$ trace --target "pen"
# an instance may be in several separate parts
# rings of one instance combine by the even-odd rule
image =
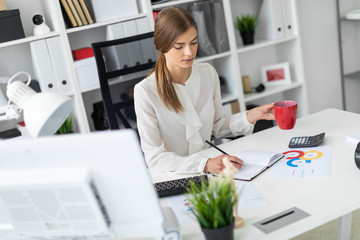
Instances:
[[[224,151],[209,141],[207,140],[204,141],[209,144],[209,145],[213,147],[219,151],[224,154],[229,155],[229,154]],[[244,163],[243,164],[242,166],[246,167]]]

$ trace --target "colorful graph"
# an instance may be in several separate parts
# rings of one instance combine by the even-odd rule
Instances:
[[[283,160],[273,166],[272,175],[273,178],[287,179],[306,178],[323,177],[330,176],[331,172],[331,150],[329,146],[324,146],[322,147],[311,148],[293,149],[288,149],[283,152],[285,156]]]

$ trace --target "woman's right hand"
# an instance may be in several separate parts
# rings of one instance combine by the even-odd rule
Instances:
[[[223,154],[214,158],[210,158],[207,162],[205,168],[209,174],[210,173],[219,174],[225,167],[222,160],[224,157],[228,157],[230,161],[233,165],[235,167],[238,169],[242,167],[244,164],[244,162],[240,159],[234,156],[226,155],[227,154]]]

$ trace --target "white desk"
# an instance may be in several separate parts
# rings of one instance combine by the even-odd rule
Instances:
[[[238,213],[245,221],[245,226],[235,231],[235,239],[272,239],[276,240],[292,238],[330,221],[340,217],[339,226],[339,239],[350,239],[351,225],[351,212],[360,208],[360,170],[355,166],[354,157],[355,144],[347,141],[346,136],[351,133],[360,131],[360,115],[333,109],[328,109],[297,120],[295,128],[291,130],[280,130],[277,126],[222,145],[222,149],[230,154],[235,154],[241,151],[250,149],[269,150],[281,150],[287,147],[291,137],[298,136],[314,135],[323,132],[327,133],[323,145],[332,146],[332,169],[331,178],[295,180],[272,180],[268,178],[269,170],[263,173],[252,181],[254,185],[266,201],[267,205],[244,211]],[[297,207],[311,215],[293,224],[284,227],[269,234],[265,234],[255,227],[252,224],[293,207]],[[204,239],[198,224],[188,223],[180,225],[183,239]],[[176,178],[176,175],[161,176],[153,174],[154,181]],[[215,156],[219,154],[214,148],[203,151],[210,156]]]

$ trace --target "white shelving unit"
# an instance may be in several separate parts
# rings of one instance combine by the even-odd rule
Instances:
[[[274,40],[256,39],[255,44],[248,46],[243,46],[238,32],[234,27],[234,17],[247,13],[258,14],[263,0],[222,0],[224,10],[225,22],[230,47],[228,51],[205,57],[199,58],[195,61],[208,62],[216,68],[219,74],[227,81],[223,91],[223,104],[239,101],[240,110],[245,110],[247,104],[261,104],[284,99],[293,99],[299,103],[299,116],[305,116],[308,110],[300,40],[298,31],[295,36]],[[168,6],[179,6],[184,7],[198,0],[174,0],[151,6],[151,0],[137,0],[139,14],[128,16],[120,16],[115,19],[74,28],[66,29],[63,20],[59,1],[53,0],[33,0],[30,7],[27,0],[7,0],[8,9],[20,9],[21,16],[26,38],[0,44],[0,76],[9,76],[20,70],[28,71],[34,77],[34,68],[31,58],[30,43],[37,40],[59,36],[63,44],[62,48],[67,60],[64,64],[69,72],[72,91],[70,95],[74,100],[74,109],[72,114],[76,120],[76,131],[84,133],[94,130],[91,115],[93,110],[92,104],[102,99],[98,86],[81,90],[77,77],[71,51],[75,49],[91,46],[92,42],[106,41],[106,26],[126,21],[146,18],[152,30],[154,25],[153,12]],[[269,87],[262,93],[243,94],[242,76],[249,74],[253,88],[261,82],[260,71],[261,66],[276,64],[283,62],[289,62],[292,82],[288,85]],[[46,22],[52,31],[42,36],[32,36],[32,26],[31,18],[36,12],[44,15]],[[291,4],[294,6],[293,13],[295,25],[297,25],[296,4]],[[294,3],[296,0],[288,0]],[[106,5],[106,0],[102,3]]]
[[[360,113],[360,108],[359,104],[360,98],[359,92],[360,88],[360,46],[359,42],[360,38],[360,33],[359,29],[360,25],[360,19],[346,19],[345,14],[351,10],[360,9],[360,2],[356,1],[348,1],[350,0],[342,1],[337,0],[338,10],[339,32],[341,59],[341,65],[343,94],[343,98],[345,110]]]

